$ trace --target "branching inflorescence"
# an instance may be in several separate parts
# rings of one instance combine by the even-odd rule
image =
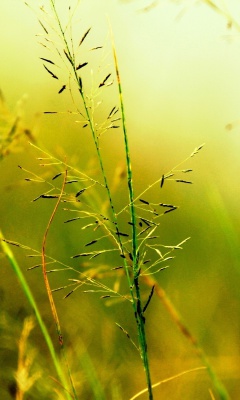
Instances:
[[[57,82],[56,94],[62,96],[69,92],[76,110],[70,112],[76,115],[82,128],[91,135],[98,161],[99,171],[97,178],[89,172],[84,172],[55,156],[33,143],[32,147],[39,153],[38,163],[51,171],[43,177],[20,166],[21,170],[26,174],[25,180],[45,187],[32,202],[57,200],[46,230],[41,253],[33,250],[29,257],[42,257],[40,261],[29,269],[42,268],[47,290],[58,332],[59,342],[63,347],[63,339],[56,309],[54,303],[52,292],[67,289],[65,297],[72,295],[80,287],[84,292],[99,294],[102,299],[114,299],[131,302],[138,335],[138,344],[134,343],[126,329],[118,323],[117,325],[133,344],[140,355],[145,371],[149,400],[153,399],[153,394],[145,329],[146,319],[146,311],[154,294],[155,285],[151,286],[146,302],[141,299],[144,286],[144,278],[162,271],[169,267],[168,263],[174,258],[175,251],[181,249],[188,238],[175,245],[167,245],[160,242],[159,234],[160,220],[178,209],[178,205],[161,202],[161,192],[169,181],[188,185],[193,183],[187,178],[193,169],[181,169],[182,162],[166,173],[161,174],[157,180],[151,184],[141,193],[135,196],[134,191],[131,157],[124,107],[122,87],[115,46],[112,39],[113,70],[103,75],[99,81],[94,78],[90,92],[86,91],[89,86],[88,77],[92,77],[91,66],[87,58],[87,53],[82,51],[93,31],[91,27],[84,31],[75,44],[72,33],[72,22],[76,9],[69,8],[69,19],[65,25],[61,22],[57,8],[57,2],[50,0],[51,15],[41,6],[39,20],[42,30],[41,41],[44,51],[40,59],[47,74]],[[64,212],[75,215],[65,220],[65,224],[76,222],[80,224],[78,229],[83,233],[91,231],[90,239],[83,243],[80,252],[71,255],[72,259],[89,260],[89,271],[82,272],[80,266],[72,267],[46,255],[47,234],[60,202],[64,207]],[[128,196],[128,202],[119,211],[114,203],[113,193],[106,170],[101,144],[102,137],[108,130],[122,131],[125,154],[125,172],[122,176]],[[119,106],[113,104],[106,113],[104,121],[97,122],[96,109],[100,103],[98,100],[103,90],[113,85],[115,80],[119,99]],[[48,280],[48,274],[67,270],[78,276],[69,278],[69,284],[51,290]],[[118,291],[100,281],[103,273],[107,276],[124,276],[128,285],[128,293]],[[158,186],[159,195],[157,200],[149,200],[149,190]],[[65,65],[68,74],[59,79],[59,61]],[[96,260],[109,255],[111,259],[104,268]],[[186,159],[184,163],[201,151],[202,144]],[[90,47],[90,51],[102,51],[103,46]],[[8,243],[31,250],[29,247],[8,241]],[[57,110],[47,110],[45,114],[58,114]],[[57,44],[50,36],[57,36]],[[75,399],[76,393],[72,384]],[[88,71],[87,76],[83,71]]]

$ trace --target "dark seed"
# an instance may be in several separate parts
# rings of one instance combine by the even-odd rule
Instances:
[[[143,218],[140,219],[149,227],[151,223],[151,221],[149,221]]]
[[[79,79],[80,94],[81,92],[82,94],[82,88],[83,88],[82,84],[82,80],[80,76]]]
[[[77,181],[79,180],[74,179],[75,180],[70,180],[65,183],[68,184],[79,182]]]
[[[149,202],[145,200],[141,199],[139,199],[139,201],[145,204],[149,205]]]
[[[60,89],[58,93],[60,94],[61,93],[66,89],[66,85],[63,85],[61,89]]]
[[[55,63],[48,59],[40,57],[40,59],[51,64],[55,65]]]
[[[116,234],[119,236],[128,237],[129,235],[128,234],[117,231]]]
[[[194,182],[184,180],[176,179],[176,182],[184,183],[188,184],[192,184]]]
[[[44,65],[43,64],[44,67],[47,71],[54,79],[58,79],[58,77]]]
[[[165,211],[164,214],[166,214],[173,211],[177,209],[177,207],[173,207],[170,209]]]
[[[47,35],[48,33],[48,31],[47,30],[40,20],[38,20],[40,24],[46,33]]]
[[[143,313],[144,313],[149,305],[150,302],[153,295],[155,286],[153,286],[150,293],[147,301],[144,307],[143,308]]]
[[[99,83],[99,88],[105,85],[105,84],[107,80],[111,75],[111,74],[110,72],[100,84]]]
[[[76,68],[76,70],[78,70],[82,68],[88,64],[88,62],[83,62],[85,63],[79,64]]]
[[[75,197],[77,197],[81,195],[86,189],[85,188],[80,190],[76,193]]]
[[[70,296],[73,292],[73,290],[69,292],[64,298],[66,298]]]
[[[108,120],[110,118],[116,108],[116,106],[114,106],[110,112],[107,118]]]
[[[49,195],[43,194],[39,197],[49,199],[57,198],[60,196],[56,195]]]
[[[91,30],[91,26],[85,33],[81,39],[79,43],[79,47],[81,45],[90,31]]]
[[[102,49],[104,47],[102,46],[98,46],[91,49],[92,50]]]
[[[52,179],[53,180],[54,180],[59,177],[62,173],[59,173],[55,175]]]
[[[160,203],[159,202],[159,206],[171,208],[175,208],[175,206],[170,204]]]
[[[64,223],[67,223],[80,219],[80,217],[77,217],[64,221]]]
[[[64,48],[64,53],[66,57],[70,63],[72,66],[73,64],[73,62],[69,53],[67,53],[67,52]]]
[[[161,189],[164,183],[164,179],[165,179],[164,175],[162,175],[161,183],[160,184]]]
[[[86,244],[85,246],[89,246],[97,242],[97,240],[92,240],[92,241]]]

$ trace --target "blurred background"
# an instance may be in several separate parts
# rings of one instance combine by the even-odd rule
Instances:
[[[163,288],[227,389],[232,400],[240,397],[240,320],[239,315],[240,293],[239,233],[240,165],[240,6],[238,1],[218,2],[203,1],[91,0],[82,0],[73,22],[73,37],[79,40],[90,26],[92,32],[83,44],[83,56],[91,58],[93,73],[83,72],[87,88],[91,89],[91,79],[103,79],[110,70],[114,76],[108,20],[112,27],[121,77],[136,196],[148,186],[190,155],[195,148],[205,143],[199,154],[187,161],[182,167],[194,169],[190,177],[194,185],[166,182],[160,192],[159,186],[150,192],[155,202],[172,203],[180,207],[177,211],[165,215],[161,222],[160,241],[166,245],[175,245],[188,237],[192,237],[176,255],[170,267],[156,276],[159,285]],[[61,84],[68,81],[68,74],[59,61],[59,74],[62,81],[56,82],[44,69],[41,57],[46,57],[46,49],[40,44],[44,31],[38,21],[39,15],[35,2],[31,2],[32,10],[19,0],[2,0],[0,6],[1,57],[0,70],[1,108],[0,142],[17,120],[21,139],[15,141],[1,159],[0,167],[1,201],[1,230],[6,238],[29,246],[40,251],[42,240],[53,206],[52,202],[45,201],[31,202],[42,193],[40,187],[23,180],[28,176],[17,165],[42,176],[49,177],[48,172],[40,167],[36,157],[43,156],[27,143],[29,139],[44,149],[79,169],[97,175],[97,162],[89,132],[75,121],[81,118],[69,112],[76,109],[68,89],[59,95]],[[56,293],[56,301],[66,341],[71,366],[80,398],[94,399],[84,363],[84,354],[89,354],[108,399],[128,399],[145,387],[144,374],[135,349],[114,323],[119,322],[136,339],[133,314],[130,307],[124,303],[109,304],[99,299],[98,294],[85,293],[80,289],[63,301],[64,292]],[[150,361],[154,383],[190,369],[204,365],[190,342],[177,327],[158,296],[154,295],[146,316]],[[1,399],[14,399],[14,373],[16,369],[18,353],[17,343],[25,317],[33,314],[20,285],[5,257],[1,255],[0,297],[1,301]],[[155,389],[156,399],[211,399],[211,389],[215,399],[219,398],[206,371],[201,370],[182,376]],[[63,225],[64,221],[72,216],[63,212],[60,207],[49,236],[47,251],[51,256],[76,268],[80,262],[69,258],[82,247],[79,224]],[[31,391],[29,399],[49,398],[55,382],[50,378],[55,372],[39,328],[36,326],[29,339],[30,345],[38,351],[33,368],[44,372]],[[22,249],[13,247],[13,251],[26,277],[53,338],[56,334],[40,270],[26,271],[33,264]],[[103,136],[101,143],[110,182],[114,182],[115,172],[124,166],[124,159],[121,130],[112,130]],[[103,92],[103,102],[96,111],[96,119],[103,121],[118,101],[115,78],[114,84]],[[127,203],[124,180],[115,191],[116,206],[119,210]],[[68,272],[51,275],[52,287],[68,284]],[[68,6],[77,2],[65,1],[58,4],[59,13],[63,20],[68,18]],[[97,46],[104,46],[101,51],[92,57],[88,49]],[[104,257],[99,262],[115,266],[115,260]],[[118,278],[107,277],[108,285],[115,285]],[[49,10],[48,1],[42,1],[40,5]],[[44,111],[57,111],[59,114],[43,114]],[[62,46],[55,36],[56,46]],[[150,290],[146,286],[146,298]]]

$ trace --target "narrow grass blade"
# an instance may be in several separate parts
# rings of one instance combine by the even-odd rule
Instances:
[[[1,244],[3,251],[7,258],[10,264],[20,283],[29,303],[33,309],[38,323],[43,335],[50,353],[52,360],[60,381],[63,387],[66,391],[66,396],[67,400],[72,400],[72,396],[67,389],[68,385],[65,375],[62,369],[60,361],[55,351],[53,343],[45,324],[42,318],[35,300],[30,288],[9,246],[7,243],[1,240]],[[3,239],[3,235],[0,230],[0,239]]]

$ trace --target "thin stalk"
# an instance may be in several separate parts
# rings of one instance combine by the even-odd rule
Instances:
[[[3,251],[7,258],[22,287],[24,293],[29,303],[32,307],[34,311],[36,318],[45,340],[51,356],[55,368],[58,376],[62,385],[66,392],[67,399],[72,400],[72,396],[67,389],[68,385],[64,372],[62,371],[61,364],[55,351],[53,343],[45,324],[42,318],[35,300],[30,288],[9,246],[5,241],[1,240],[1,244]],[[1,239],[4,239],[1,230],[0,235]]]
[[[127,175],[129,195],[129,203],[131,219],[132,231],[132,246],[133,268],[134,284],[136,296],[135,310],[135,316],[137,324],[139,341],[140,348],[140,352],[145,372],[148,390],[149,400],[153,400],[153,395],[152,390],[150,370],[148,356],[147,347],[147,343],[145,331],[145,319],[143,315],[143,310],[141,297],[141,293],[139,283],[139,273],[140,273],[138,260],[137,243],[136,217],[134,201],[134,197],[133,184],[131,163],[130,154],[127,131],[124,107],[121,83],[120,78],[116,53],[114,43],[112,43],[113,53],[118,86],[119,97],[121,110],[122,122],[124,138],[127,170]]]

